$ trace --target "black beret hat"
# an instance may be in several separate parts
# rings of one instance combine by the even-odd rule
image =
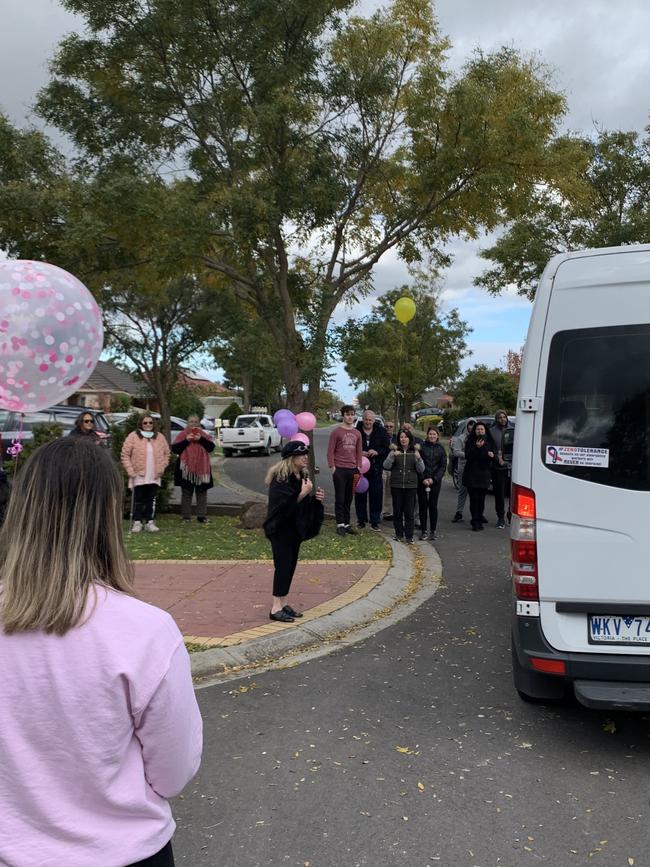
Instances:
[[[309,453],[309,446],[298,440],[289,441],[282,449],[281,455],[284,460],[289,457],[305,455]]]

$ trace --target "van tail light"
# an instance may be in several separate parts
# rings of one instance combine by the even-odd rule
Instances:
[[[512,519],[511,526],[511,568],[514,592],[517,599],[529,601],[539,601],[537,552],[536,539],[536,512],[535,495],[532,490],[513,483],[511,498]]]

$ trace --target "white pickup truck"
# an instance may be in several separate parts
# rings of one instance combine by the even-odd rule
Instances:
[[[230,457],[236,452],[247,452],[256,451],[268,455],[275,451],[279,451],[281,447],[281,437],[274,424],[271,416],[263,414],[238,415],[235,421],[234,426],[220,429],[219,439],[225,457]]]

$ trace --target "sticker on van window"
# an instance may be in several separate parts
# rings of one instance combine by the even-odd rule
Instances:
[[[561,446],[550,445],[546,447],[546,456],[545,463],[552,465],[577,466],[607,468],[609,465],[609,449],[582,447]]]

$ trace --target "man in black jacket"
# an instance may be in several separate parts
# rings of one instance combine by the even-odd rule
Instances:
[[[361,434],[363,455],[370,461],[370,470],[364,475],[368,482],[368,490],[363,493],[355,493],[355,508],[359,528],[363,528],[368,520],[368,500],[369,502],[370,522],[372,529],[379,531],[382,511],[383,491],[383,464],[388,454],[390,442],[388,434],[382,424],[375,420],[374,411],[366,409],[363,414],[362,420],[356,425]]]
[[[507,485],[508,481],[508,469],[503,458],[503,432],[507,429],[513,427],[505,410],[498,410],[495,416],[495,421],[488,431],[488,438],[495,456],[491,468],[491,476],[497,520],[497,528],[502,530],[505,526],[505,500],[508,495]]]

